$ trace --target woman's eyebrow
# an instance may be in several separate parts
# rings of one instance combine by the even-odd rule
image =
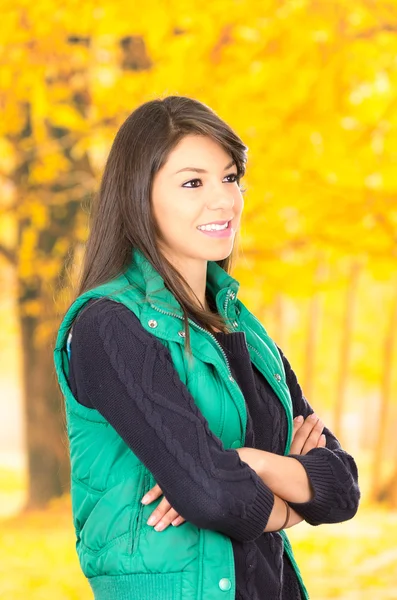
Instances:
[[[176,174],[183,171],[192,171],[200,173],[206,173],[208,172],[204,169],[195,167],[187,167],[183,168],[174,173],[175,174]],[[223,169],[226,170],[233,166],[235,163],[235,161],[233,160]]]

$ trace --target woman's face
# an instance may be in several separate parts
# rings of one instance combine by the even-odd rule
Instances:
[[[160,230],[163,239],[159,241],[160,249],[173,264],[184,264],[194,261],[222,260],[232,253],[235,234],[239,227],[243,204],[243,198],[237,181],[237,168],[228,154],[219,144],[208,137],[190,134],[184,137],[170,154],[167,161],[154,178],[152,190],[152,201],[154,217]],[[227,231],[203,232],[197,227],[218,222],[224,223],[229,221]]]

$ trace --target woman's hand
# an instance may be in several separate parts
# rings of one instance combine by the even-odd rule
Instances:
[[[147,522],[148,525],[155,526],[155,531],[161,531],[167,528],[171,523],[175,526],[179,525],[186,520],[176,512],[171,506],[167,499],[164,497],[150,516]],[[145,504],[149,504],[158,498],[162,495],[162,491],[159,485],[157,484],[147,492],[141,501]],[[144,498],[148,501],[143,502]]]
[[[318,417],[314,412],[305,419],[301,415],[293,420],[293,428],[292,441],[289,454],[307,454],[312,449],[318,447],[325,447],[326,443],[326,437],[322,432],[324,427],[324,423]]]

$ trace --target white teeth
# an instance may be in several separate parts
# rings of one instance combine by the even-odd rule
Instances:
[[[228,227],[228,223],[227,221],[224,225],[214,224],[210,224],[206,225],[198,226],[198,229],[203,230],[209,231],[214,230],[223,230],[227,228]]]

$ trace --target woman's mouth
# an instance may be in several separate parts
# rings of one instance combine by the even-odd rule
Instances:
[[[211,237],[222,238],[226,238],[232,235],[234,230],[231,226],[231,219],[230,221],[218,223],[213,223],[206,225],[196,227],[199,231]]]

